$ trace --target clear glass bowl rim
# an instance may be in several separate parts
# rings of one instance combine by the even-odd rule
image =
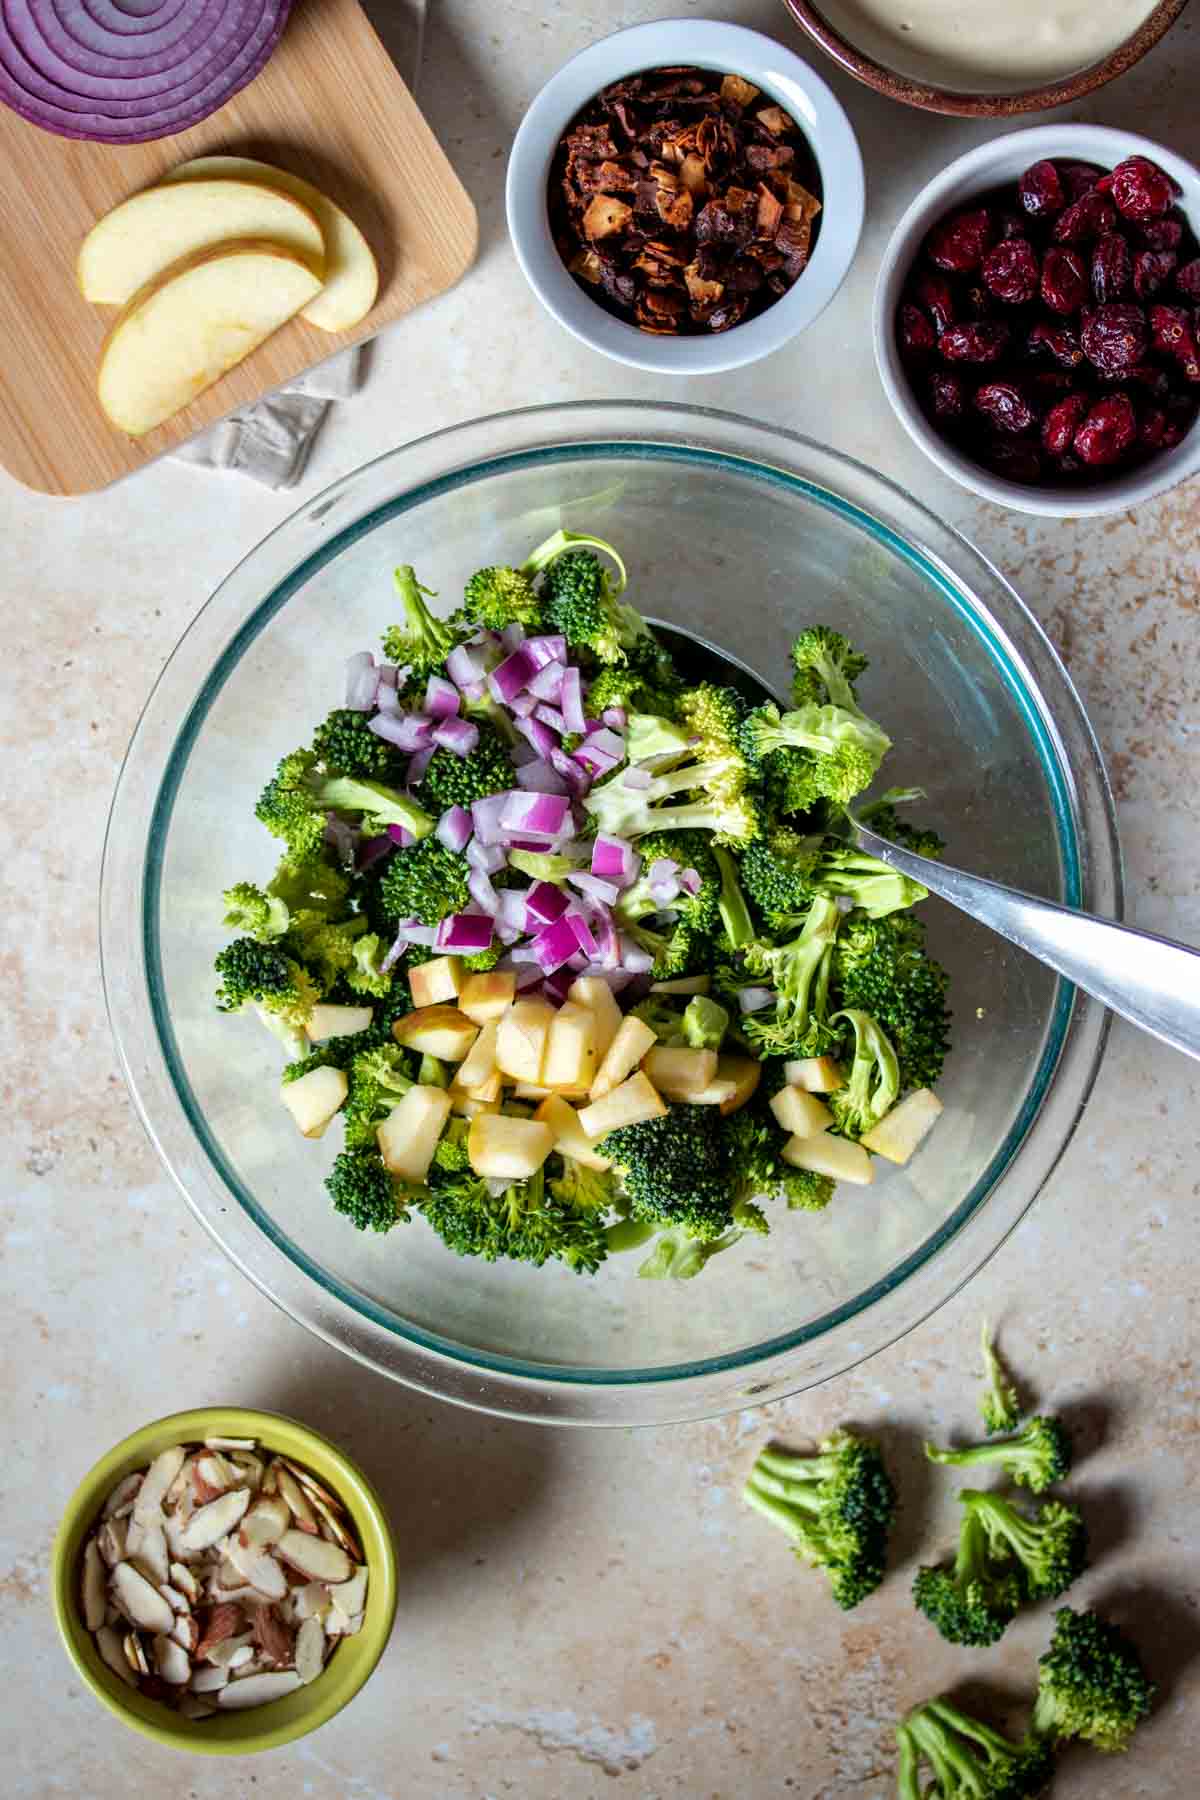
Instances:
[[[189,625],[151,692],[121,767],[106,836],[101,884],[101,954],[106,1003],[127,1083],[146,1131],[195,1215],[242,1271],[290,1317],[368,1366],[434,1396],[497,1414],[555,1423],[630,1425],[703,1417],[776,1398],[833,1377],[903,1335],[940,1306],[991,1257],[1032,1203],[1068,1144],[1096,1076],[1107,1035],[1108,1013],[1067,984],[1060,984],[1048,1039],[1018,1120],[984,1176],[924,1246],[870,1288],[807,1327],[740,1352],[655,1370],[570,1371],[466,1349],[412,1327],[398,1328],[381,1310],[290,1251],[228,1169],[195,1103],[177,1054],[156,960],[158,850],[183,762],[217,690],[245,646],[310,573],[380,521],[437,493],[542,457],[668,454],[699,464],[710,461],[787,486],[840,512],[922,570],[984,637],[1025,714],[1054,797],[1069,902],[1120,917],[1122,882],[1113,803],[1099,750],[1079,697],[1047,637],[1007,581],[973,546],[885,477],[803,436],[719,411],[676,404],[599,401],[519,409],[446,428],[386,453],[344,477],[279,525],[237,565]]]

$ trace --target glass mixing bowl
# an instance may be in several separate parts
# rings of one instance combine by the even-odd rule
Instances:
[[[632,1424],[700,1417],[777,1397],[829,1378],[909,1330],[977,1271],[1029,1207],[1068,1142],[1097,1071],[1107,1026],[1104,1010],[964,917],[926,902],[932,950],[951,967],[956,1042],[940,1090],[946,1114],[908,1168],[883,1171],[869,1190],[842,1188],[824,1215],[776,1211],[769,1239],[745,1238],[690,1284],[636,1280],[637,1255],[612,1258],[595,1277],[455,1258],[420,1220],[382,1237],[357,1233],[330,1209],[322,1183],[339,1135],[307,1143],[275,1100],[279,1051],[257,1022],[214,1012],[212,960],[222,941],[220,890],[237,878],[266,878],[276,846],[253,818],[253,802],[274,765],[340,697],[344,656],[374,643],[392,615],[391,568],[410,561],[450,611],[477,565],[515,560],[559,525],[595,532],[622,548],[641,610],[727,648],[776,688],[785,685],[789,639],[806,621],[836,624],[871,658],[861,697],[894,737],[887,782],[928,787],[923,814],[945,834],[952,861],[1037,893],[1116,917],[1122,900],[1111,800],[1094,737],[1062,664],[1016,594],[971,546],[870,470],[803,438],[723,414],[675,406],[602,403],[532,409],[457,426],[385,455],[309,502],[233,571],[184,636],[147,703],[120,776],[107,838],[102,887],[102,943],[108,1007],[128,1080],[145,1125],[194,1212],[241,1269],[294,1319],[372,1367],[434,1395],[507,1415],[558,1422]]]

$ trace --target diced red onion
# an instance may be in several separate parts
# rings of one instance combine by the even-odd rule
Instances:
[[[566,782],[551,765],[536,759],[516,770],[517,785],[524,790],[555,794],[564,794],[567,790]]]
[[[557,708],[545,703],[538,703],[533,716],[561,736],[566,733],[567,728],[564,716]]]
[[[597,957],[599,953],[599,946],[587,920],[578,908],[573,907],[565,914],[573,931],[580,951],[584,954],[585,960]]]
[[[678,880],[674,877],[669,877],[663,880],[648,883],[649,892],[659,908],[669,908],[678,897],[680,892]]]
[[[368,712],[374,707],[379,680],[379,675],[371,652],[365,651],[350,656],[346,663],[346,684],[345,707],[350,710]]]
[[[380,966],[383,972],[389,972],[406,950],[410,941],[407,935],[407,925],[401,925],[398,933],[389,949],[382,960]]]
[[[677,899],[680,892],[680,885],[677,875],[679,864],[672,859],[659,857],[651,864],[647,872],[649,889],[652,896],[660,906],[668,906]]]
[[[689,867],[681,870],[678,877],[680,888],[689,895],[694,896],[699,893],[702,885],[702,878],[695,868]]]
[[[505,928],[512,928],[520,933],[526,930],[528,922],[527,917],[527,893],[523,890],[506,888],[499,891],[498,923]]]
[[[507,859],[503,848],[498,845],[485,845],[476,837],[472,837],[465,850],[466,859],[471,866],[482,870],[490,876],[495,874],[505,867]]]
[[[558,736],[536,717],[524,718],[518,717],[515,721],[516,728],[532,747],[538,756],[547,759],[551,757],[551,753],[560,746]]]
[[[386,827],[387,835],[393,844],[401,848],[410,848],[416,841],[414,834],[405,827],[394,823]]]
[[[627,715],[625,709],[617,705],[604,710],[601,716],[604,724],[617,730],[624,731],[627,724]]]
[[[527,693],[538,700],[553,704],[558,701],[561,691],[565,672],[562,663],[555,661],[548,663],[533,676],[528,685]]]
[[[381,688],[397,689],[398,685],[399,671],[396,665],[384,663],[378,667],[379,684]]]
[[[533,836],[553,838],[559,835],[570,822],[569,802],[563,794],[510,790],[506,797],[506,803],[500,814],[500,823],[505,830]]]
[[[570,665],[564,672],[559,698],[559,703],[569,732],[582,734],[586,729],[587,722],[584,712],[582,694],[582,680],[579,669]]]
[[[486,673],[484,657],[480,650],[471,648],[461,643],[449,653],[445,660],[447,673],[459,689],[464,690],[477,684],[482,684]]]
[[[624,742],[618,735],[602,727],[599,731],[588,735],[572,754],[581,765],[597,774],[608,773],[624,760],[625,752]]]
[[[541,975],[540,968],[535,958],[531,956],[529,962],[516,970],[516,991],[520,993],[525,992],[541,984]],[[514,947],[513,955],[517,953]]]
[[[531,924],[548,925],[557,921],[567,909],[568,900],[558,885],[540,880],[531,887],[524,896],[526,915]]]
[[[567,659],[567,647],[565,637],[559,634],[544,634],[528,638],[525,642],[525,649],[536,661],[539,669],[544,668],[554,661],[563,666]]]
[[[517,718],[524,718],[531,717],[535,711],[539,703],[536,697],[531,693],[527,691],[514,697],[509,704],[510,709]]]
[[[565,1002],[568,991],[575,977],[572,960],[544,979],[542,985],[543,995],[555,1005],[560,1006]]]
[[[495,919],[499,910],[499,896],[488,875],[482,869],[472,869],[468,879],[468,891],[476,906],[491,919]]]
[[[658,857],[649,866],[647,870],[648,879],[652,881],[667,878],[676,874],[680,866],[676,860],[669,857]]]
[[[383,857],[391,852],[396,846],[388,832],[378,836],[361,840],[357,847],[355,858],[355,868],[360,873],[365,872]]]
[[[462,690],[464,699],[473,704],[483,700],[487,692],[486,682],[481,679],[464,684]]]
[[[523,934],[519,928],[507,925],[502,920],[496,919],[495,926],[496,935],[502,945],[509,946],[515,945]]]
[[[426,771],[434,753],[435,747],[431,742],[427,747],[420,749],[410,758],[407,774],[407,783],[410,788],[418,785],[423,779]]]
[[[428,680],[423,710],[434,719],[439,720],[458,714],[460,707],[460,693],[453,683],[438,675],[431,675]]]
[[[433,722],[422,715],[404,712],[397,715],[377,713],[368,720],[368,729],[401,750],[415,752],[432,746]]]
[[[422,925],[416,921],[409,921],[400,928],[406,943],[430,948],[434,947],[437,939],[438,931],[436,927],[429,927]]]
[[[549,975],[566,963],[578,948],[578,942],[569,920],[565,917],[544,928],[530,943],[544,975]]]
[[[523,738],[508,747],[508,757],[515,770],[519,769],[531,762],[539,760],[537,753]]]
[[[566,878],[568,882],[591,899],[610,906],[615,904],[619,897],[619,890],[614,884],[587,873],[572,871]]]
[[[452,952],[475,953],[490,948],[493,936],[493,923],[489,916],[479,913],[459,913],[446,916],[438,927],[436,947]]]
[[[448,850],[462,852],[466,847],[472,835],[473,827],[470,814],[460,806],[454,805],[442,813],[435,830],[435,834]]]
[[[550,752],[550,765],[561,775],[574,795],[582,795],[590,785],[590,777],[572,755],[557,747]]]
[[[537,665],[524,648],[520,647],[507,656],[487,677],[488,685],[495,699],[505,704],[510,703],[525,686],[536,670]]]
[[[402,711],[398,694],[394,687],[388,685],[381,680],[376,690],[375,703],[380,712],[392,717],[398,717]]]
[[[618,888],[631,885],[637,878],[642,860],[634,847],[628,840],[612,835],[599,833],[593,843],[590,866],[592,874],[615,884]]]
[[[526,635],[524,626],[515,621],[503,629],[500,635],[500,640],[504,648],[510,652],[517,650],[525,643]]]
[[[540,969],[537,954],[531,943],[514,945],[506,960],[516,967],[525,964],[531,964]]]
[[[629,766],[623,772],[621,780],[624,787],[634,790],[644,790],[649,788],[653,778],[649,770],[636,766]]]
[[[479,741],[479,727],[471,721],[455,716],[444,717],[434,728],[433,741],[435,745],[445,748],[459,757],[466,757],[474,751]]]
[[[620,934],[619,939],[621,965],[631,974],[648,973],[652,970],[654,959],[652,955],[623,934]]]
[[[738,1005],[742,1014],[756,1013],[774,1004],[776,996],[773,990],[767,987],[748,987],[740,990],[738,994]]]
[[[607,909],[598,905],[593,911],[591,922],[598,945],[598,958],[604,969],[614,969],[620,965],[620,943],[614,923]]]
[[[476,837],[484,846],[498,845],[505,840],[506,834],[501,823],[501,816],[510,797],[515,790],[505,790],[499,794],[485,797],[472,803],[470,808]]]

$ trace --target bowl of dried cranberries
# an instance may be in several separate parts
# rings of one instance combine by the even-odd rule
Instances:
[[[1013,134],[978,148],[953,163],[918,195],[896,228],[883,260],[876,292],[874,329],[877,365],[889,400],[911,437],[945,473],[976,493],[1013,509],[1052,516],[1093,516],[1125,510],[1200,471],[1200,172],[1169,150],[1122,131],[1086,125],[1061,125]]]

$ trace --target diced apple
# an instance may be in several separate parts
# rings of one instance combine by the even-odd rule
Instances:
[[[496,1052],[498,1030],[496,1022],[492,1021],[482,1025],[472,1046],[455,1073],[454,1084],[466,1092],[472,1092],[498,1075]],[[498,1097],[498,1094],[480,1097]]]
[[[861,1142],[869,1150],[882,1155],[894,1163],[905,1165],[943,1112],[942,1104],[932,1090],[926,1088],[915,1091],[897,1105],[862,1138]]]
[[[470,1120],[482,1115],[499,1113],[501,1104],[500,1100],[484,1101],[451,1087],[448,1091],[451,1099],[451,1109],[454,1115]]]
[[[347,1075],[341,1070],[330,1067],[320,1067],[290,1082],[282,1084],[280,1091],[281,1100],[306,1138],[319,1139],[345,1100],[348,1090]]]
[[[826,1130],[833,1122],[833,1116],[828,1107],[813,1094],[797,1087],[785,1086],[771,1098],[770,1107],[781,1128],[799,1137],[810,1137]]]
[[[478,1027],[454,1006],[441,1004],[418,1009],[397,1020],[393,1026],[393,1036],[403,1046],[444,1061],[458,1063],[468,1054],[478,1034]]]
[[[598,1100],[618,1086],[637,1066],[646,1054],[658,1042],[656,1033],[640,1019],[629,1016],[624,1018],[601,1063],[590,1090],[590,1099]]]
[[[743,1107],[757,1090],[762,1074],[762,1065],[756,1058],[733,1054],[718,1054],[717,1081],[732,1080],[736,1090],[729,1100],[720,1103],[722,1114],[728,1116]]]
[[[553,1089],[589,1087],[595,1076],[598,1064],[596,1044],[596,1015],[592,1010],[568,999],[555,1013],[550,1024],[541,1074],[541,1084]]]
[[[512,970],[495,970],[468,975],[458,995],[458,1007],[480,1027],[502,1016],[514,999],[516,990],[516,975]]]
[[[468,1088],[457,1082],[453,1085],[455,1089],[464,1092],[469,1098],[483,1102],[497,1102],[501,1099],[503,1091],[503,1077],[498,1069],[494,1069],[491,1075],[483,1082]]]
[[[496,1060],[502,1073],[518,1081],[541,1082],[542,1067],[549,1030],[555,1011],[548,1001],[537,999],[517,1000],[500,1019],[498,1025]]]
[[[733,1079],[721,1079],[718,1074],[704,1089],[690,1092],[681,1097],[690,1105],[701,1105],[710,1104],[724,1107],[736,1096],[737,1084]],[[668,1094],[668,1098],[675,1097]]]
[[[450,1094],[445,1089],[414,1085],[401,1099],[378,1129],[377,1140],[385,1165],[391,1173],[413,1183],[424,1182],[451,1108]]]
[[[717,1077],[717,1055],[715,1051],[699,1048],[656,1044],[645,1055],[642,1066],[649,1079],[662,1095],[669,1100],[687,1101],[693,1093],[706,1087]]]
[[[784,1067],[785,1078],[788,1084],[813,1093],[827,1093],[836,1091],[844,1085],[844,1077],[841,1069],[835,1060],[827,1056],[789,1060]]]
[[[435,959],[412,968],[409,973],[410,990],[415,1007],[423,1008],[446,1002],[459,1000],[464,981],[461,957],[448,956]]]
[[[625,1081],[579,1112],[579,1119],[588,1137],[594,1141],[617,1127],[665,1115],[668,1109],[646,1075],[639,1069]]]
[[[580,1121],[578,1112],[562,1096],[555,1094],[543,1100],[534,1116],[539,1121],[548,1125],[554,1134],[555,1146],[559,1153],[594,1169],[605,1171],[611,1167],[610,1161],[599,1154],[594,1148]]]
[[[706,974],[651,983],[651,992],[681,995],[708,995],[711,989],[711,977]]]
[[[804,1138],[792,1136],[780,1152],[784,1160],[793,1166],[839,1181],[843,1180],[855,1185],[870,1185],[873,1180],[873,1168],[869,1154],[860,1144],[823,1132],[815,1136]]]
[[[369,1027],[372,1021],[374,1008],[367,1006],[358,1006],[318,1003],[313,1006],[305,1028],[307,1035],[312,1042],[321,1043],[343,1036],[355,1035]]]
[[[596,1052],[598,1061],[604,1058],[621,1025],[622,1015],[611,988],[603,976],[580,976],[569,986],[567,999],[587,1008],[594,1014],[596,1022]]]
[[[472,1120],[468,1136],[468,1158],[476,1174],[484,1178],[513,1180],[526,1179],[540,1168],[554,1147],[554,1133],[548,1124],[534,1119],[522,1119],[500,1114],[483,1114]]]

